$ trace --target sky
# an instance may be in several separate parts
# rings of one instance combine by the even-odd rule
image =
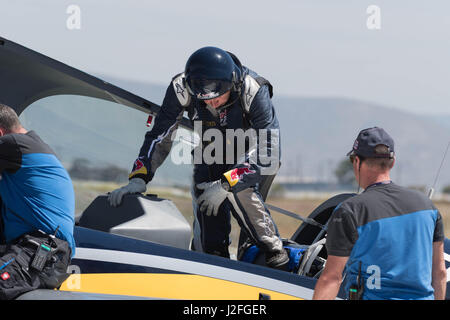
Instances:
[[[174,75],[184,70],[185,63],[190,54],[200,47],[213,45],[235,53],[244,64],[270,80],[274,86],[276,94],[293,96],[338,97],[354,98],[420,114],[450,114],[450,0],[341,0],[277,1],[255,0],[199,1],[89,0],[0,0],[0,36],[18,43],[86,72],[104,78],[119,78],[167,85]]]

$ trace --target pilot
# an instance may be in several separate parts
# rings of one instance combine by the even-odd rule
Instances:
[[[391,181],[390,172],[395,162],[394,141],[382,128],[372,127],[361,131],[354,143],[353,148],[347,155],[352,163],[356,180],[363,192],[342,202],[334,211],[329,219],[326,247],[328,255],[327,263],[316,285],[313,299],[334,299],[340,287],[343,272],[345,272],[344,291],[350,299],[445,299],[446,273],[443,246],[444,235],[441,215],[430,200],[422,193],[402,187]]]
[[[194,52],[187,61],[184,72],[175,76],[168,87],[161,107],[155,119],[154,127],[146,133],[144,141],[129,177],[129,184],[110,193],[109,201],[112,206],[119,206],[125,194],[145,192],[147,183],[151,181],[157,169],[166,158],[172,147],[173,133],[178,127],[180,119],[186,111],[198,133],[206,137],[208,132],[216,137],[202,143],[193,151],[194,167],[192,192],[194,212],[194,236],[190,247],[194,250],[229,258],[230,213],[236,218],[240,226],[251,240],[265,253],[266,265],[273,268],[285,269],[290,259],[282,244],[277,228],[264,202],[267,193],[280,165],[279,125],[271,99],[272,95],[272,86],[267,80],[241,64],[237,57],[231,53],[215,47],[203,47]],[[197,157],[199,151],[202,156]],[[210,154],[207,150],[213,150]]]
[[[73,186],[69,175],[48,145],[44,143],[34,131],[27,131],[21,124],[16,113],[11,107],[0,104],[0,189],[1,203],[0,236],[3,243],[0,247],[0,300],[13,299],[23,293],[40,288],[52,289],[60,286],[64,280],[68,277],[67,270],[71,258],[75,252],[75,244],[73,236],[75,203]]]

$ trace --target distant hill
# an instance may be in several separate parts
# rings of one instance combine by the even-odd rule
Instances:
[[[367,102],[341,98],[292,98],[278,97],[274,99],[282,131],[282,141],[284,162],[287,166],[281,168],[280,173],[285,175],[294,172],[321,178],[330,178],[339,161],[345,158],[345,154],[351,150],[354,140],[361,129],[376,126],[382,127],[393,136],[396,146],[397,161],[392,173],[393,178],[401,184],[430,186],[433,182],[447,144],[450,140],[450,128],[440,123],[434,119]],[[450,184],[450,153],[438,179],[438,187]]]
[[[281,126],[282,162],[279,176],[291,176],[296,175],[306,180],[334,181],[334,170],[339,162],[351,148],[358,132],[365,127],[378,126],[385,128],[393,137],[396,143],[397,162],[392,175],[399,184],[430,186],[433,182],[447,144],[450,139],[450,125],[446,125],[442,117],[437,119],[404,112],[397,109],[357,100],[337,97],[293,97],[277,96],[276,91],[273,100]],[[21,117],[26,127],[37,131],[53,147],[60,158],[69,166],[75,158],[87,158],[93,166],[115,164],[130,171],[148,128],[146,126],[147,114],[112,103],[90,98],[81,97],[61,96],[48,98],[37,102],[23,113]],[[160,104],[165,94],[166,86],[136,82],[99,76],[109,82],[130,91],[154,102]],[[179,166],[170,163],[170,157],[157,172],[154,183],[189,185],[192,173],[190,165]],[[438,188],[450,184],[450,154],[447,159],[438,181]]]
[[[428,117],[431,119],[431,120],[436,122],[445,127],[450,128],[450,114],[438,114],[436,115],[432,115]]]

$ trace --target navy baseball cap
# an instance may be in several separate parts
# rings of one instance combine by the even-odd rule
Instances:
[[[394,141],[384,129],[377,127],[373,127],[362,130],[358,135],[354,143],[353,147],[351,151],[347,153],[347,156],[356,155],[368,158],[394,158]],[[375,153],[375,147],[379,145],[384,145],[388,147],[388,153],[383,154]]]

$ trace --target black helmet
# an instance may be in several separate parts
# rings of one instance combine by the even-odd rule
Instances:
[[[241,72],[234,62],[230,54],[220,48],[212,47],[203,47],[194,52],[189,58],[186,64],[185,70],[186,86],[190,94],[201,100],[213,99],[223,94],[232,89],[236,82],[240,77]]]

